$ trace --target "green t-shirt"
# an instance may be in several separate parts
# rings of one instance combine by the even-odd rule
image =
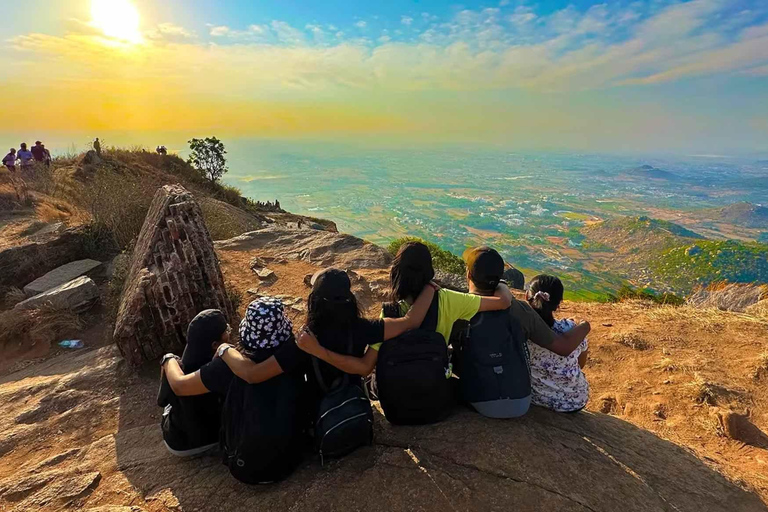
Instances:
[[[442,334],[448,344],[453,326],[457,320],[470,320],[479,310],[481,302],[481,296],[458,292],[446,289],[440,289],[438,292],[438,315],[436,332]],[[400,305],[402,315],[406,314],[411,306],[401,300]],[[371,345],[373,349],[378,350],[381,344]]]

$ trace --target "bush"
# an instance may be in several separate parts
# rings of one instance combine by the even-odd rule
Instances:
[[[625,283],[616,294],[608,294],[608,302],[621,302],[627,300],[640,300],[653,302],[657,304],[678,306],[685,304],[685,299],[673,293],[663,292],[665,293],[659,293],[647,288],[635,288]]]
[[[459,257],[448,251],[443,249],[436,244],[416,237],[403,237],[393,241],[389,244],[387,249],[392,255],[396,255],[402,245],[408,242],[420,242],[427,246],[432,256],[433,261],[433,265],[436,270],[442,270],[450,273],[462,275],[466,274],[466,266],[463,260]]]

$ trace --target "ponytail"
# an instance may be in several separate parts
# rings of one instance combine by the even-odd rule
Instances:
[[[559,307],[563,299],[564,289],[563,285],[559,278],[549,275],[542,274],[533,278],[529,285],[528,296],[528,302],[532,307],[550,327],[553,327],[555,320],[554,313]]]

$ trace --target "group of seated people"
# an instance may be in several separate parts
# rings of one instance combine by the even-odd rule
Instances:
[[[531,403],[559,412],[576,412],[586,406],[590,389],[581,368],[586,364],[589,324],[554,318],[564,294],[562,282],[554,276],[538,275],[529,283],[525,301],[516,299],[502,280],[505,264],[498,252],[485,246],[465,251],[469,294],[436,286],[431,254],[425,244],[410,242],[400,248],[390,272],[392,302],[384,305],[380,319],[363,318],[346,271],[330,268],[313,275],[306,324],[296,335],[280,299],[264,297],[250,303],[241,322],[237,345],[230,344],[230,328],[219,310],[203,310],[190,324],[182,357],[170,353],[163,357],[158,405],[164,408],[161,425],[166,448],[176,456],[194,456],[219,447],[233,477],[250,484],[270,483],[287,477],[307,453],[319,453],[322,461],[344,455],[373,440],[371,398],[379,398],[386,419],[394,424],[427,424],[443,420],[459,403],[491,418],[515,418],[527,413]]]

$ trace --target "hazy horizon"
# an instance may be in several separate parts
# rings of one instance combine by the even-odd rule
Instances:
[[[79,133],[102,137],[122,146],[132,140],[151,147],[158,142],[181,149],[176,141],[150,141],[151,134],[185,134],[178,139],[214,135],[226,141],[241,138],[345,141],[355,143],[488,145],[513,150],[615,152],[673,152],[679,154],[768,154],[768,4],[759,0],[651,0],[611,2],[549,0],[533,4],[522,0],[470,1],[461,5],[429,0],[396,0],[382,4],[334,0],[328,3],[264,1],[256,4],[242,0],[189,2],[142,0],[3,1],[0,18],[6,21],[0,56],[0,98],[13,107],[0,134],[6,145],[45,138],[53,149],[69,135],[80,149]]]

